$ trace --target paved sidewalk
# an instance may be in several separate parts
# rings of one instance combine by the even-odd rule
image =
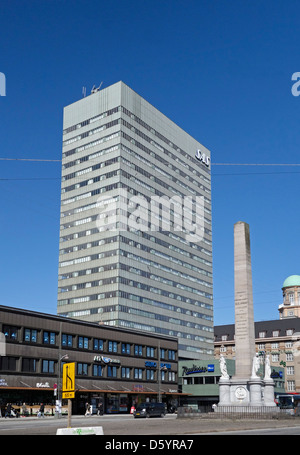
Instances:
[[[189,419],[189,418],[180,419],[175,416],[167,416],[164,418],[134,419],[132,416],[128,415],[80,416],[72,416],[72,428],[91,426],[103,426],[104,436],[144,436],[167,435],[171,437],[207,434],[217,434],[221,432],[256,430],[266,429],[266,433],[271,429],[289,429],[297,427],[294,434],[299,434],[300,428],[300,418],[276,419],[219,419],[202,417]],[[14,419],[1,419],[0,432],[1,435],[21,434],[28,434],[32,435],[43,434],[56,434],[57,428],[65,428],[67,425],[67,417],[62,417],[60,420],[50,416],[43,418],[31,417]]]

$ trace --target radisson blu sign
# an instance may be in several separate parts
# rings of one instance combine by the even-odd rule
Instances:
[[[214,372],[214,364],[208,364],[207,366],[202,366],[194,365],[191,367],[182,366],[182,374],[185,375],[193,374],[197,373]]]

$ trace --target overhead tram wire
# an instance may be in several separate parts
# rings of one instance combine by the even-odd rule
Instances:
[[[279,167],[300,167],[300,163],[211,163],[211,166],[234,166],[265,167],[270,167],[274,166]],[[33,162],[45,162],[62,163],[62,159],[49,159],[27,158],[12,158],[0,157],[0,161],[10,161]],[[259,173],[248,173],[218,174],[214,174],[214,176],[227,176],[250,175],[257,175],[292,174],[298,174],[298,172],[279,172],[275,172]],[[30,180],[32,181],[37,180],[60,180],[60,176],[56,178],[4,178],[0,178],[0,181],[19,180],[17,181],[25,180],[23,181]]]
[[[299,172],[295,171],[297,172],[261,172],[229,173],[221,173],[213,174],[212,177],[225,176],[243,176],[248,175],[246,176],[273,175],[299,175],[300,171]],[[61,177],[42,177],[40,178],[0,178],[0,182],[9,181],[46,181],[61,180]],[[80,180],[80,178],[75,176],[75,180]]]
[[[262,167],[295,167],[299,167],[300,163],[244,163],[212,163],[212,166],[235,166]],[[230,176],[253,175],[275,175],[275,174],[279,175],[289,174],[287,175],[294,174],[299,174],[299,172],[298,171],[294,172],[284,171],[274,171],[276,172],[270,171],[272,172],[258,172],[236,173],[225,173],[213,174],[213,177],[222,176]]]
[[[1,158],[0,156],[0,161],[22,161],[39,162],[62,162],[62,160],[44,159],[38,159],[32,158],[34,159],[26,158]]]
[[[287,166],[285,167],[294,166],[299,166],[300,168],[300,163],[211,163],[212,166]],[[20,161],[41,162],[62,162],[62,160],[60,159],[48,159],[26,158],[12,158],[0,157],[0,161]]]
[[[212,163],[212,165],[219,166],[300,166],[300,163]]]

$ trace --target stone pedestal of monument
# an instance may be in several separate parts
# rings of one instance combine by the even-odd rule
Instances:
[[[231,399],[231,406],[236,406],[240,407],[249,406],[250,398],[249,388],[247,379],[243,379],[241,378],[237,379],[233,378],[231,380],[230,390],[231,389],[230,393]]]
[[[255,406],[255,407],[264,405],[263,404],[262,397],[262,388],[263,384],[261,379],[259,378],[250,378],[249,382],[250,396],[250,406]]]
[[[274,383],[272,379],[268,380],[263,380],[259,378],[241,379],[236,380],[233,378],[220,378],[219,383],[219,401],[218,405],[215,409],[215,412],[220,413],[224,412],[229,414],[234,413],[242,413],[243,415],[246,413],[255,413],[255,415],[266,414],[273,414],[280,411],[274,400]]]
[[[218,406],[230,406],[231,404],[230,391],[231,388],[230,379],[224,378],[221,377],[219,381],[219,401]]]
[[[274,400],[274,391],[275,385],[273,380],[271,379],[264,379],[264,402],[265,406],[274,407],[276,407],[276,404]]]

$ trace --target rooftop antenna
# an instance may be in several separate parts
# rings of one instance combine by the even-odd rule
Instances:
[[[97,89],[94,84],[91,91],[91,93],[95,93],[99,91],[103,83],[103,81],[102,81]]]
[[[86,97],[86,87],[83,87],[82,90],[83,97]]]

